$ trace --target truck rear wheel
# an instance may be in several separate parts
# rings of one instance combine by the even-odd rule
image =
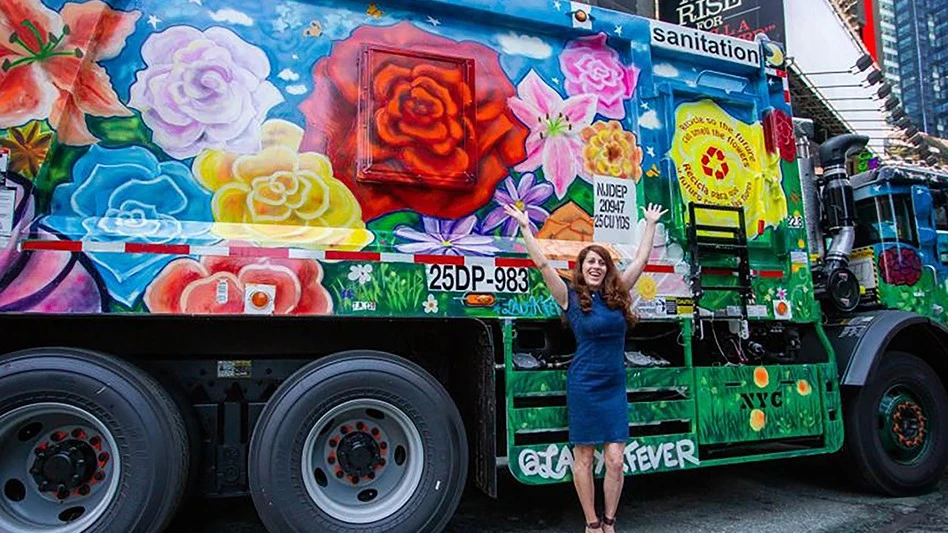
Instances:
[[[894,496],[916,495],[928,492],[935,488],[948,466],[948,395],[938,377],[924,361],[908,353],[892,351],[885,353],[878,367],[869,378],[868,382],[849,402],[846,420],[846,446],[851,468],[856,471],[868,486],[883,493]]]
[[[269,531],[282,533],[315,531],[352,532],[434,533],[442,530],[453,515],[464,488],[467,470],[467,440],[458,410],[444,388],[424,370],[411,362],[388,354],[362,351],[342,353],[310,364],[291,376],[268,402],[257,423],[251,441],[249,473],[252,495],[259,514]]]
[[[180,413],[167,393],[152,378],[140,370],[114,358],[95,353],[68,349],[36,349],[0,357],[0,486],[0,531],[15,533],[151,533],[161,531],[171,519],[179,503],[189,468],[188,439]]]

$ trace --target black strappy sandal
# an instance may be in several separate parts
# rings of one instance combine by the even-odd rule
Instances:
[[[615,517],[609,518],[604,515],[601,521],[603,525],[607,525],[613,527],[614,527],[615,523]]]

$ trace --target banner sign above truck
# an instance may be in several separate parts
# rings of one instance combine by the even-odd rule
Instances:
[[[752,41],[757,34],[764,33],[772,41],[785,42],[783,2],[778,0],[660,0],[658,4],[658,16],[660,20],[679,25]]]

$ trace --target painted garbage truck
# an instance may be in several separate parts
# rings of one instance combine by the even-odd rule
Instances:
[[[763,39],[744,41],[563,0],[470,0],[442,1],[6,0],[0,3],[0,145],[5,168],[0,195],[0,528],[5,532],[159,532],[181,505],[200,497],[250,496],[269,531],[438,532],[450,521],[467,481],[496,497],[501,473],[529,486],[571,480],[564,384],[575,345],[503,205],[521,206],[554,264],[568,278],[576,252],[591,242],[603,244],[620,264],[632,259],[643,232],[640,206],[652,201],[670,210],[658,229],[646,271],[631,293],[639,322],[626,339],[629,436],[624,469],[634,475],[843,451],[856,477],[888,495],[920,494],[935,486],[948,463],[946,284],[948,273],[948,179],[911,168],[881,167],[850,178],[845,168],[868,139],[837,136],[810,153],[804,128],[794,128],[782,45]]]

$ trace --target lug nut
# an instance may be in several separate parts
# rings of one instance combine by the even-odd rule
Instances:
[[[386,462],[387,461],[383,458],[380,458],[378,461],[379,466],[385,466]]]
[[[78,428],[75,428],[71,433],[74,438],[81,439],[85,437],[85,433],[82,429]]]
[[[373,479],[375,478],[375,473],[373,472],[369,472],[367,475],[368,479],[372,480]]]
[[[93,446],[97,446],[100,444],[101,440],[99,436],[93,436],[89,441],[89,443]]]
[[[331,464],[335,464],[335,457],[330,456],[327,460],[328,464],[333,465]]]
[[[342,434],[347,434],[349,431],[349,427],[344,425],[345,426],[342,426],[340,431],[341,431]]]
[[[341,469],[336,471],[336,476],[339,480],[340,479],[344,476],[344,474]]]
[[[78,490],[79,494],[83,496],[85,496],[89,494],[91,489],[88,485],[82,485]]]
[[[107,452],[103,452],[99,454],[98,459],[99,461],[103,462],[107,462],[109,459],[109,455]]]
[[[364,425],[362,422],[358,422],[356,426],[359,431],[363,430],[365,426]]]
[[[102,481],[105,477],[105,473],[102,471],[97,471],[93,476],[96,481]]]
[[[354,476],[352,476],[351,481],[354,484],[358,484],[359,480],[358,477]]]
[[[333,439],[330,439],[329,443],[331,447],[336,447],[337,445],[338,444],[336,439],[335,438],[331,438]]]
[[[63,440],[66,436],[66,433],[62,431],[56,431],[52,436],[52,440],[55,442],[59,442]]]
[[[372,428],[371,433],[374,436],[378,436],[379,434],[380,433],[378,428]]]
[[[387,442],[384,442],[384,441],[379,444],[381,445],[379,445],[382,450],[386,450],[387,448]]]

